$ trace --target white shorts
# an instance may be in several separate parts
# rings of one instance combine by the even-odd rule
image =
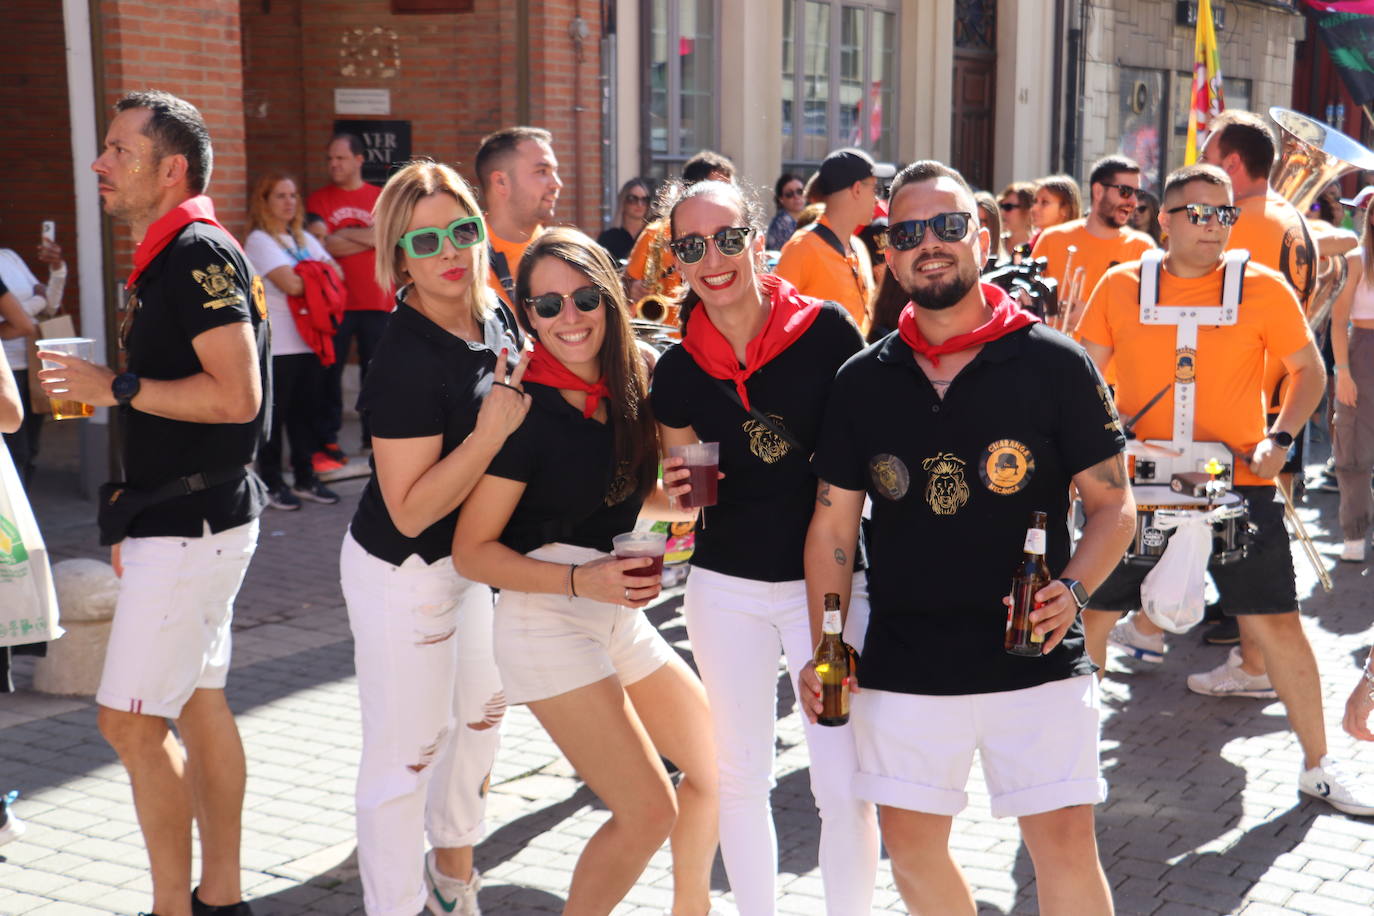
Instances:
[[[953,696],[920,695],[865,689],[851,698],[851,712],[859,763],[854,790],[859,797],[881,805],[939,815],[954,816],[967,805],[966,786],[975,749],[979,752],[994,817],[1016,817],[1037,814],[1075,805],[1101,803],[1106,797],[1106,782],[1101,778],[1098,749],[1100,722],[1098,686],[1095,676],[1084,675],[1020,690]]]
[[[496,661],[507,700],[512,704],[524,704],[550,698],[616,675],[624,686],[645,678],[670,660],[674,652],[640,609],[627,608],[584,598],[524,593],[503,588],[496,604],[494,635]],[[593,549],[558,543],[541,546],[527,555],[531,558],[561,564],[584,564],[606,555]]]
[[[176,719],[195,690],[224,688],[230,663],[232,606],[258,542],[259,522],[255,521],[214,534],[207,528],[201,537],[166,537],[126,538],[121,545],[122,579],[97,698],[98,704],[117,710]]]

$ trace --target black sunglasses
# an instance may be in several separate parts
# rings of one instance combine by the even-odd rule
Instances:
[[[1134,199],[1141,189],[1133,186],[1122,184],[1112,184],[1100,182],[1103,187],[1110,189],[1116,189],[1123,199],[1128,200]]]
[[[1002,211],[1010,213],[1015,210],[1024,209],[1022,204],[1014,202],[1005,201],[998,204]]]
[[[749,227],[733,227],[720,230],[709,237],[693,234],[671,241],[669,245],[677,259],[684,264],[694,264],[702,260],[705,255],[708,238],[713,241],[718,251],[725,257],[737,257],[746,249],[753,230]]]
[[[904,251],[916,248],[924,238],[927,226],[937,238],[946,242],[955,242],[965,238],[973,215],[966,212],[946,212],[927,219],[908,220],[895,223],[889,226],[888,233],[889,247],[899,251]]]
[[[1232,226],[1237,221],[1240,211],[1236,206],[1217,206],[1192,203],[1168,209],[1166,212],[1170,214],[1186,211],[1189,222],[1195,225],[1207,225],[1215,215],[1221,226],[1226,227]]]
[[[645,195],[631,194],[626,196],[625,200],[627,204],[647,204],[649,201],[649,196]]]
[[[571,299],[577,309],[583,312],[594,312],[602,303],[602,293],[597,287],[586,286],[577,289],[567,295],[551,292],[527,298],[525,303],[533,309],[538,316],[546,320],[555,318],[562,312],[565,299]]]

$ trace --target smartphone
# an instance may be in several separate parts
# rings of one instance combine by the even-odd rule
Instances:
[[[41,225],[41,238],[43,241],[54,242],[56,237],[55,226],[55,222],[50,220],[44,220]]]

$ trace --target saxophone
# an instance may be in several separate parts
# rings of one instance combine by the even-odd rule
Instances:
[[[663,252],[668,240],[666,220],[659,220],[647,225],[644,231],[655,233],[647,252],[644,275],[642,281],[646,291],[645,295],[634,303],[633,313],[634,317],[657,323],[665,323],[676,310],[673,303],[663,290],[663,272],[662,268]]]

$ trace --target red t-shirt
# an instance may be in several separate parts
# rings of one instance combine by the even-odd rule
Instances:
[[[374,185],[365,183],[358,188],[350,191],[331,185],[322,188],[309,195],[306,202],[307,211],[320,215],[325,221],[330,233],[349,227],[369,227],[373,225],[372,210],[382,190]],[[394,306],[392,292],[378,287],[375,275],[375,250],[370,250],[336,258],[343,270],[348,299],[346,310],[372,310],[390,312]]]

